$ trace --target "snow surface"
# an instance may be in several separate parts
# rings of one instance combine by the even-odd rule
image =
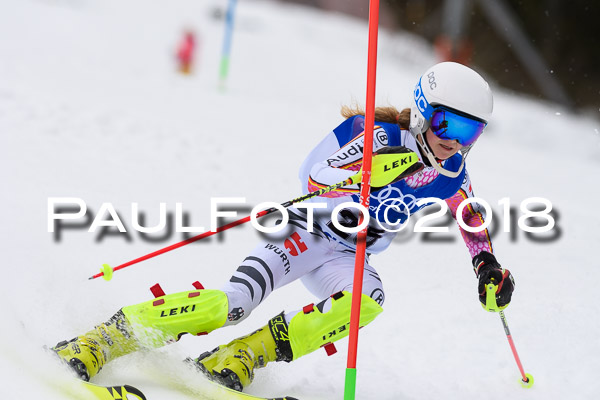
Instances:
[[[0,0],[0,180],[3,184],[1,240],[4,268],[1,291],[3,321],[0,333],[0,398],[63,399],[47,382],[61,379],[62,373],[40,348],[84,332],[122,307],[151,298],[148,288],[158,281],[167,292],[188,290],[196,279],[212,289],[221,285],[260,238],[249,225],[227,232],[223,239],[194,244],[118,272],[112,282],[86,280],[104,263],[117,265],[183,239],[179,233],[157,243],[144,242],[131,225],[131,204],[136,201],[148,216],[147,226],[157,224],[160,201],[173,213],[178,201],[191,216],[190,225],[209,225],[210,197],[246,197],[248,205],[294,198],[301,193],[296,171],[307,152],[341,121],[339,106],[354,101],[364,104],[367,33],[366,22],[300,7],[250,0],[239,2],[230,73],[225,90],[220,90],[217,79],[223,32],[222,20],[213,18],[215,9],[224,9],[226,1],[58,0]],[[495,235],[494,242],[499,261],[513,272],[518,286],[506,315],[525,369],[536,378],[532,390],[519,387],[519,375],[498,316],[481,311],[468,253],[453,225],[453,242],[424,243],[421,235],[402,235],[386,253],[372,258],[386,288],[385,312],[359,335],[357,399],[593,399],[600,390],[600,309],[597,284],[600,280],[598,256],[600,143],[599,121],[568,112],[559,106],[509,94],[495,86],[495,114],[483,138],[475,146],[468,163],[476,194],[489,202],[500,217],[499,200],[507,196],[515,206],[528,197],[546,197],[560,213],[560,238],[549,243],[534,242],[518,231],[514,242],[506,232]],[[191,378],[178,362],[259,327],[284,308],[291,311],[316,300],[297,282],[271,295],[245,323],[198,338],[188,337],[155,353],[126,356],[106,366],[95,382],[103,384],[130,383],[142,388],[150,399],[193,399],[158,383],[160,374]],[[328,358],[322,350],[289,364],[276,363],[259,372],[248,392],[259,395],[294,395],[303,399],[342,399],[347,349],[347,340],[337,343],[338,354]],[[377,103],[407,106],[416,77],[436,61],[427,43],[409,35],[380,32]],[[63,231],[60,243],[47,229],[48,197],[79,197],[95,215],[103,203],[111,203],[122,217],[130,235],[99,237],[83,229]],[[172,56],[185,26],[194,28],[201,35],[201,52],[194,76],[177,75]]]

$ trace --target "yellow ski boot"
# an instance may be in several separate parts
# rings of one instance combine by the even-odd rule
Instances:
[[[241,391],[252,382],[255,369],[261,368],[273,361],[284,361],[289,362],[323,347],[327,348],[334,342],[348,335],[352,295],[348,292],[339,292],[315,306],[314,304],[304,307],[302,311],[295,314],[288,325],[283,312],[270,320],[267,325],[248,335],[234,340],[228,344],[202,354],[196,360],[189,360],[206,375],[211,379],[231,389]],[[369,296],[363,295],[361,310],[360,327],[364,326],[371,322],[383,309]]]
[[[240,391],[252,382],[255,369],[264,367],[271,361],[291,361],[292,357],[287,336],[287,326],[282,313],[273,319],[265,326],[248,335],[236,339],[226,345],[220,346],[211,351],[201,354],[193,363],[211,379],[229,388]]]
[[[64,341],[59,343],[51,349],[74,370],[79,377],[86,381],[97,374],[108,361],[136,350],[140,347],[131,334],[123,312],[120,309],[110,320],[105,323],[101,324],[90,331],[69,341]]]
[[[64,341],[60,342],[51,349],[74,370],[78,377],[85,381],[89,381],[90,378],[98,373],[106,362],[106,355],[97,341],[84,336],[80,336],[68,341]]]

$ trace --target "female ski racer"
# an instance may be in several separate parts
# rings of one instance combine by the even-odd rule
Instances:
[[[231,278],[220,290],[196,290],[160,296],[154,300],[122,308],[106,322],[71,340],[59,343],[52,349],[86,381],[97,374],[107,362],[139,349],[157,347],[176,341],[184,334],[202,335],[224,326],[240,323],[273,291],[299,278],[321,301],[298,310],[280,313],[259,329],[190,360],[207,375],[222,384],[240,391],[252,382],[255,370],[273,361],[291,361],[347,336],[348,331],[355,258],[355,236],[339,228],[358,225],[358,209],[346,208],[337,214],[338,224],[331,220],[333,207],[345,202],[358,202],[358,185],[351,185],[314,200],[328,205],[324,211],[309,219],[308,208],[291,209],[289,223],[293,228],[288,237],[262,242],[244,259]],[[379,253],[388,247],[395,234],[389,229],[428,204],[418,200],[432,197],[444,200],[455,218],[460,203],[473,195],[465,164],[467,154],[484,130],[493,108],[492,95],[487,82],[471,68],[455,63],[446,62],[435,65],[423,74],[416,85],[411,107],[400,112],[392,107],[376,109],[373,146],[374,160],[382,154],[403,152],[414,156],[392,183],[372,188],[369,210],[370,217],[367,241],[367,254]],[[343,181],[361,169],[364,139],[364,117],[361,111],[345,107],[341,111],[346,119],[323,139],[309,155],[301,167],[300,176],[305,193]],[[461,228],[461,233],[472,258],[481,302],[486,303],[485,285],[492,281],[497,284],[496,301],[501,309],[509,304],[515,284],[509,271],[501,268],[495,257],[487,230],[473,234]],[[367,258],[364,277],[360,326],[368,325],[382,310],[384,293],[381,280]],[[462,220],[472,228],[484,224],[484,213],[475,202],[462,209]]]

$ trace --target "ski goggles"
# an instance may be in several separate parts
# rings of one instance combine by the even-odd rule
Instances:
[[[468,146],[474,143],[482,133],[487,124],[480,120],[465,116],[447,108],[442,107],[434,108],[430,122],[430,128],[435,135],[441,139],[448,140],[457,140],[463,146]]]

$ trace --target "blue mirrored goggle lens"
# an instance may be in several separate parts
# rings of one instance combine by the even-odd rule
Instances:
[[[445,140],[457,140],[463,146],[468,146],[474,143],[483,132],[486,123],[466,117],[445,109],[436,109],[433,113],[431,119],[430,127],[433,133],[438,137]]]

